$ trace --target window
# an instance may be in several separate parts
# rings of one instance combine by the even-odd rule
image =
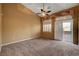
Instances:
[[[63,31],[71,31],[71,22],[64,22],[63,25]]]
[[[44,20],[43,23],[43,32],[51,32],[51,20]]]

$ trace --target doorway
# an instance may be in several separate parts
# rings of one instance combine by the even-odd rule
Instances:
[[[55,25],[55,30],[54,28],[55,32],[54,34],[55,36],[56,41],[57,40],[66,41],[64,42],[69,42],[73,43],[73,21],[72,16],[68,15],[69,16],[58,17],[56,18]]]

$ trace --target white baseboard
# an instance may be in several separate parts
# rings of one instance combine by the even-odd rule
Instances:
[[[6,46],[7,45],[16,43],[21,42],[27,40],[29,40],[34,39],[39,37],[37,36],[35,37],[33,37],[21,40],[9,43],[2,44],[2,46]]]

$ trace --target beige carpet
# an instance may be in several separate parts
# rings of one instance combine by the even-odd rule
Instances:
[[[2,52],[0,54],[2,56],[75,56],[75,55],[79,56],[79,47],[78,49],[77,45],[72,44],[65,42],[53,40],[37,39],[32,39],[34,40],[28,40],[14,44],[9,45],[5,46],[2,47]]]

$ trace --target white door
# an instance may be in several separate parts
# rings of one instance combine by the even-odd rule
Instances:
[[[63,32],[62,25],[62,21],[60,20],[56,20],[55,23],[55,30],[54,28],[55,31],[54,36],[55,34],[55,39],[58,40],[62,40],[63,38]]]
[[[73,20],[64,20],[62,24],[63,26],[63,41],[69,42],[73,42]]]

